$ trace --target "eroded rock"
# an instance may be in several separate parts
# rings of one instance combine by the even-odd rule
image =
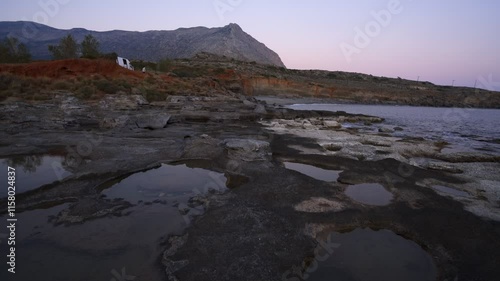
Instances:
[[[102,109],[123,110],[132,109],[136,109],[140,106],[149,104],[147,100],[143,96],[137,95],[115,94],[117,95],[106,95],[99,103],[99,107]]]
[[[342,126],[339,122],[331,120],[327,120],[323,121],[323,124],[325,128],[332,129],[338,129],[342,128]]]
[[[228,158],[236,160],[249,161],[268,160],[270,155],[270,146],[269,142],[259,140],[247,139],[228,139],[223,142],[228,153]]]
[[[171,115],[163,113],[159,113],[161,114],[144,114],[135,116],[135,122],[138,128],[149,129],[153,130],[165,128],[167,124],[171,117]]]

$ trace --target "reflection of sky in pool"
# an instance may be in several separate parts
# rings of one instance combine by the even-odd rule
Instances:
[[[413,281],[436,280],[437,271],[432,257],[417,244],[400,236],[388,230],[357,229],[348,233],[321,233],[318,238],[321,242],[317,250],[317,256],[305,273],[309,275],[307,280],[316,281],[329,281],[333,280],[344,281],[370,281],[374,280],[395,281]]]
[[[297,163],[287,162],[283,163],[287,169],[293,170],[301,173],[316,179],[329,182],[336,182],[339,176],[339,174],[343,171],[329,170],[328,170],[309,165]]]
[[[223,174],[197,168],[189,168],[185,165],[163,165],[159,168],[133,174],[112,185],[107,183],[108,188],[101,191],[109,198],[122,198],[135,204],[140,200],[152,202],[156,198],[163,202],[156,204],[137,204],[126,209],[119,215],[110,215],[87,220],[82,223],[67,225],[54,225],[49,222],[50,217],[56,216],[62,211],[73,207],[69,203],[50,208],[25,211],[17,215],[20,223],[16,229],[17,247],[16,252],[22,259],[22,270],[16,272],[17,280],[71,280],[78,281],[119,279],[113,273],[120,275],[125,269],[127,276],[135,276],[134,280],[165,280],[165,269],[158,265],[158,259],[165,249],[167,238],[172,235],[181,235],[190,223],[192,216],[204,213],[204,206],[188,206],[188,199],[197,194],[205,195],[211,189],[222,191],[226,189],[226,179]],[[5,270],[0,273],[0,280],[10,280],[10,274]],[[1,252],[7,252],[5,243],[0,243]],[[190,213],[183,215],[179,210],[188,208]],[[5,214],[0,219],[5,221]]]
[[[140,201],[152,201],[167,196],[174,196],[195,193],[206,193],[207,189],[225,190],[226,179],[224,174],[214,172],[199,168],[190,168],[185,165],[179,165],[175,166],[163,164],[161,167],[143,172],[136,173],[124,179],[102,192],[108,198],[112,199],[117,198],[121,198],[133,203]]]
[[[432,188],[444,194],[448,194],[460,197],[471,197],[468,193],[463,191],[448,187],[439,185],[433,185]]]
[[[361,203],[371,205],[379,206],[388,205],[391,201],[393,197],[392,193],[388,192],[383,186],[379,184],[368,183],[366,184],[361,184],[348,186],[346,189],[345,194],[352,199]]]
[[[35,189],[42,186],[62,179],[72,174],[63,168],[62,162],[64,162],[64,157],[58,156],[30,155],[32,156],[20,156],[2,159],[0,161],[0,169],[3,171],[7,171],[9,166],[15,168],[16,178],[15,187],[16,185],[16,193],[20,193]],[[7,189],[1,189],[0,197],[5,197],[7,194]],[[2,177],[7,177],[7,172],[2,173]]]

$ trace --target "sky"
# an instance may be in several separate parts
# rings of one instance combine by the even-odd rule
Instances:
[[[432,82],[441,85],[470,86],[500,90],[500,11],[500,1],[489,0],[320,0],[143,0],[1,0],[0,21],[28,20],[63,29],[78,27],[100,31],[120,29],[133,31],[166,30],[195,26],[218,27],[233,23],[239,24],[243,30],[278,53],[287,67],[297,69],[317,69],[346,71]]]

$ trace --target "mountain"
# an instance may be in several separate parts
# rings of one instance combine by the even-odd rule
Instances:
[[[51,59],[47,46],[57,44],[62,37],[71,34],[78,42],[82,41],[85,35],[92,34],[100,43],[101,53],[115,52],[121,56],[131,59],[137,59],[151,61],[156,61],[166,58],[174,59],[181,58],[189,58],[201,52],[205,52],[245,61],[255,61],[259,63],[284,67],[279,55],[242,30],[237,24],[231,24],[218,28],[195,27],[191,28],[181,28],[171,31],[156,31],[136,32],[116,30],[112,31],[100,32],[78,28],[63,30],[32,22],[19,21],[15,22],[0,22],[0,40],[9,36],[15,37],[27,45],[34,59]]]

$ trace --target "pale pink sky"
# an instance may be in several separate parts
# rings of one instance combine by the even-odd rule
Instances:
[[[31,1],[3,0],[0,15],[0,21],[23,20],[33,20],[58,28],[80,27],[100,31],[117,29],[128,30],[170,30],[182,27],[205,26],[210,27],[223,26],[232,22],[237,23],[248,33],[278,53],[288,68],[339,70],[365,73],[380,76],[399,77],[416,80],[419,75],[421,80],[449,86],[455,79],[455,85],[473,86],[477,78],[487,79],[490,75],[493,81],[500,81],[500,38],[497,34],[500,27],[500,1],[474,0],[418,0],[360,0],[356,1],[304,0],[161,0],[155,1],[115,0],[103,1],[51,0]],[[369,44],[355,45],[356,29],[371,32]],[[357,52],[347,57],[340,46],[357,47]],[[378,21],[372,13],[385,14]],[[48,18],[40,17],[40,12],[48,14]],[[479,85],[485,89],[489,85]]]

